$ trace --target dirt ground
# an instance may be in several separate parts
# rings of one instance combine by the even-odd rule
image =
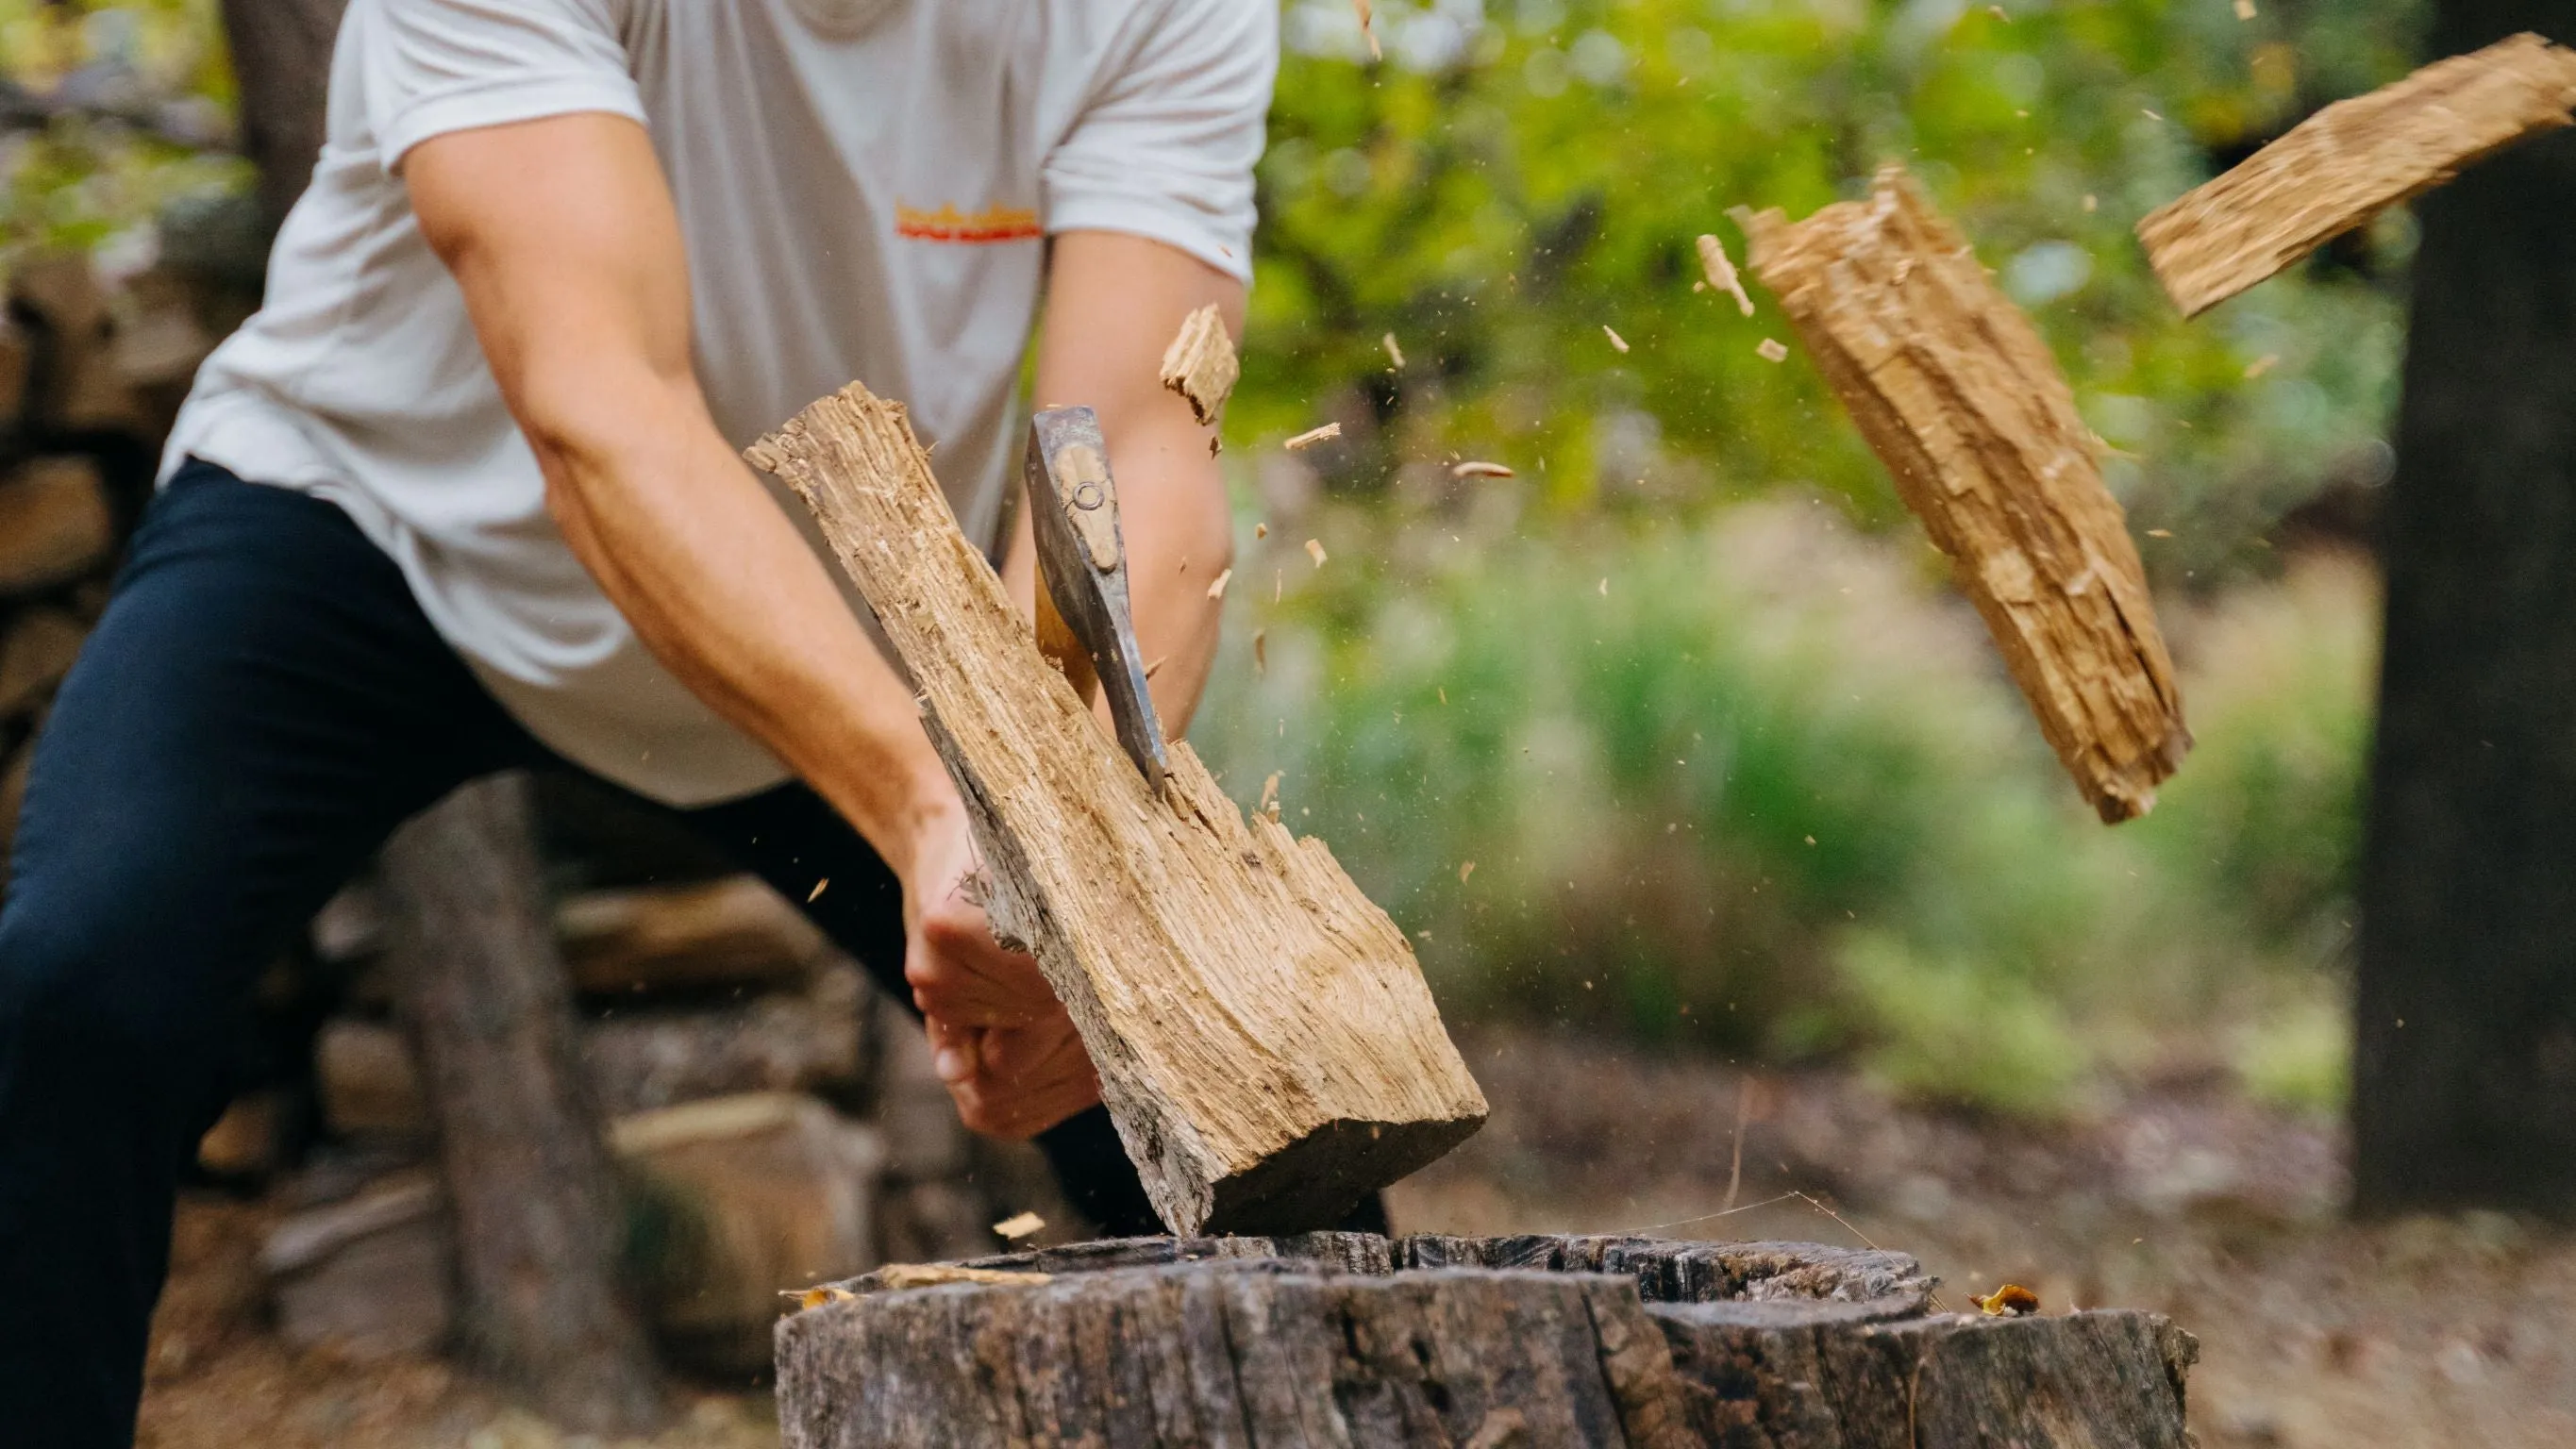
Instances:
[[[2200,1337],[2203,1358],[2191,1381],[2191,1419],[2205,1446],[2576,1446],[2576,1237],[2487,1213],[2355,1227],[2336,1218],[2343,1187],[2339,1141],[2331,1128],[2258,1109],[2203,1086],[2147,1089],[2090,1121],[2042,1132],[1899,1108],[1845,1075],[1749,1078],[1706,1060],[1658,1060],[1551,1035],[1479,1034],[1467,1044],[1496,1111],[1485,1133],[1393,1194],[1399,1229],[1468,1232],[1646,1230],[1677,1237],[1864,1241],[1917,1254],[1944,1282],[1949,1304],[2008,1280],[2037,1289],[2046,1307],[2121,1305],[2167,1312]],[[156,1328],[142,1442],[150,1449],[414,1449],[569,1449],[580,1443],[509,1409],[502,1397],[437,1363],[347,1365],[289,1352],[262,1329],[253,1254],[261,1209],[203,1200],[183,1209],[173,1285]],[[765,1395],[698,1385],[657,1449],[751,1449],[777,1442]]]

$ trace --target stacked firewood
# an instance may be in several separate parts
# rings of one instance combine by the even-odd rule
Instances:
[[[85,258],[52,258],[17,267],[8,277],[5,317],[0,317],[0,873],[5,863],[27,781],[34,735],[104,601],[119,542],[147,493],[156,451],[194,367],[210,346],[181,286],[158,274],[141,277],[114,291],[102,285]]]

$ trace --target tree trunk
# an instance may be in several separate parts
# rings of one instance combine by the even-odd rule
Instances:
[[[2425,198],[2397,444],[2399,463],[2386,519],[2387,622],[2363,889],[2354,1102],[2356,1208],[2370,1214],[2471,1204],[2576,1214],[2576,807],[2576,405],[2576,258],[2565,229],[2576,208],[2576,135],[2558,134],[2497,157]],[[2576,39],[2576,2],[2447,0],[2438,7],[2435,52],[2460,53],[2522,29]]]
[[[938,1424],[942,1444],[1094,1443],[1146,1447],[1304,1443],[1467,1446],[1726,1446],[1730,1449],[1911,1449],[1918,1444],[2181,1448],[2191,1339],[2160,1316],[2120,1311],[2012,1318],[1927,1313],[1931,1283],[1905,1255],[1800,1244],[1709,1244],[1621,1237],[1405,1238],[1322,1232],[1295,1238],[1129,1239],[981,1260],[980,1272],[887,1268],[817,1296],[779,1331],[779,1405],[787,1449],[858,1449],[920,1443],[920,1425]]]
[[[244,153],[258,170],[261,209],[272,229],[306,187],[325,135],[327,89],[333,45],[346,0],[222,0],[222,18],[238,81],[240,124]]]
[[[591,1432],[643,1432],[659,1422],[664,1408],[639,1316],[615,1278],[624,1220],[600,1123],[578,1065],[570,989],[552,935],[529,825],[524,778],[513,774],[467,785],[401,830],[383,852],[392,962],[407,1023],[413,1032],[456,1224],[465,1335],[471,1354],[495,1374],[524,1388],[550,1417]]]

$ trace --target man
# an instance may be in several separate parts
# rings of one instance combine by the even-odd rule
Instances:
[[[1098,408],[1120,478],[1138,625],[1167,727],[1186,724],[1209,666],[1230,526],[1207,432],[1155,379],[1160,352],[1187,312],[1212,301],[1239,327],[1276,21],[1263,0],[354,0],[333,62],[328,145],[275,247],[266,308],[208,361],[173,436],[162,491],[38,749],[0,941],[0,1438],[43,1446],[121,1444],[131,1436],[146,1324],[165,1268],[176,1171],[225,1099],[228,1052],[253,973],[400,821],[471,776],[521,764],[581,769],[677,813],[801,902],[825,928],[923,1009],[940,1071],[970,1127],[1043,1142],[1074,1193],[1117,1229],[1151,1230],[1077,1035],[1027,958],[1002,951],[957,885],[972,863],[961,804],[805,513],[738,460],[738,448],[853,376],[910,405],[962,524],[993,543],[1020,440],[1018,382],[1043,286],[1037,396]],[[1024,523],[1009,544],[1005,576],[1026,608],[1035,570]]]

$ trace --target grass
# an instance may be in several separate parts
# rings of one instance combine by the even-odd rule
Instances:
[[[1333,563],[1316,570],[1286,532],[1246,545],[1239,572],[1274,586],[1237,591],[1220,682],[1196,734],[1230,789],[1249,803],[1275,770],[1290,823],[1323,838],[1413,937],[1447,1011],[1458,1018],[1570,1022],[1630,1038],[1782,1060],[1845,1057],[1911,1095],[2021,1113],[2065,1113],[2125,1076],[2216,1069],[2294,1103],[2327,1104],[2341,1089],[2336,1023],[2376,607],[2365,571],[2321,560],[2170,619],[2200,746],[2149,820],[2110,831],[2096,823],[2047,751],[1979,628],[1920,545],[1858,537],[1820,504],[1773,500],[1645,534],[1601,523],[1545,540],[1375,511],[1317,516]],[[1267,669],[1246,658],[1257,627]]]

